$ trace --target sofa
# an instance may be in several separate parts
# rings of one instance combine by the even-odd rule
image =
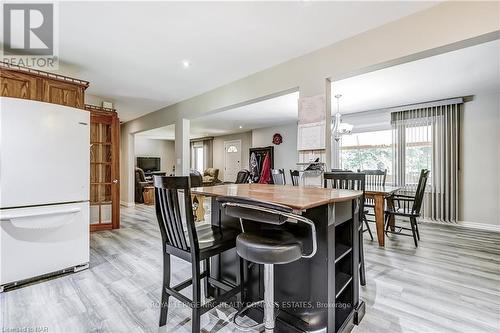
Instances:
[[[219,169],[215,168],[208,168],[204,171],[202,179],[203,186],[212,186],[217,184],[222,182],[218,179],[219,172]]]

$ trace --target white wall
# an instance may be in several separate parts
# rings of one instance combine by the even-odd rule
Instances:
[[[224,181],[224,141],[241,140],[241,148],[242,152],[241,157],[241,169],[248,169],[249,165],[249,149],[252,143],[252,132],[248,132],[228,135],[223,136],[215,137],[213,143],[213,167],[219,169],[219,179]]]
[[[297,168],[298,155],[297,148],[297,123],[290,124],[288,124],[252,130],[252,147],[257,147],[274,146],[274,169],[285,169],[286,180],[287,184],[291,184],[290,171]],[[280,145],[273,145],[272,140],[273,136],[276,132],[282,135],[283,141]]]
[[[161,157],[161,171],[166,172],[168,176],[172,171],[172,169],[175,164],[175,150],[174,141],[168,140],[154,139],[150,139],[139,136],[135,136],[135,157],[139,156],[144,157]]]
[[[338,80],[349,76],[435,55],[484,41],[500,29],[498,14],[500,6],[499,2],[468,2],[446,1],[429,9],[406,17],[294,59],[191,98],[171,105],[126,123],[122,127],[122,139],[131,140],[129,134],[177,123],[182,119],[194,119],[215,111],[267,96],[299,87],[301,97],[325,93],[331,88],[324,83],[329,79]],[[133,190],[123,189],[123,193],[129,193],[129,201],[133,201]],[[122,180],[127,177],[133,177],[133,171],[122,175]],[[128,149],[131,144],[122,145],[122,149]],[[129,156],[125,150],[121,157]],[[126,160],[122,159],[122,165],[127,164]]]
[[[474,96],[473,100],[464,104],[462,123],[461,162],[461,171],[460,212],[459,217],[461,221],[488,224],[500,225],[500,92],[494,93],[481,93]]]

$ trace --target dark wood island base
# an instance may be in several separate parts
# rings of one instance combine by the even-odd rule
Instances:
[[[318,247],[316,255],[308,259],[304,258],[286,265],[276,265],[274,270],[275,278],[274,296],[279,308],[275,332],[350,332],[354,326],[362,320],[365,310],[365,304],[359,298],[359,235],[358,202],[362,192],[352,191],[271,185],[245,184],[243,185],[226,185],[193,189],[193,193],[214,197],[222,195],[234,195],[283,204],[291,207],[313,221],[316,227]],[[242,273],[246,288],[243,298],[237,300],[246,303],[263,299],[263,266],[245,261]],[[212,258],[210,271],[212,276],[239,285],[238,262],[237,254],[234,249]],[[221,210],[217,201],[212,199],[212,223],[239,229],[239,221],[224,214]],[[308,230],[298,224],[288,223],[284,225],[299,237],[308,238]],[[248,316],[260,322],[263,316],[259,308],[247,312]],[[245,221],[244,225],[245,229],[260,228],[262,224]],[[218,290],[208,290],[209,294],[216,295]],[[304,241],[305,250],[308,251],[309,242]]]

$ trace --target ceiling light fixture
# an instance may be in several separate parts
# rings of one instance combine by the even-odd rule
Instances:
[[[239,128],[240,129],[244,128],[240,125]]]
[[[183,59],[182,64],[184,68],[188,68],[192,65],[191,64],[188,60],[184,60]]]
[[[340,112],[340,98],[343,96],[340,94],[338,94],[334,96],[337,100],[337,112],[332,120],[332,135],[334,139],[338,142],[341,138],[342,135],[346,135],[351,134],[353,129],[353,125],[346,123],[342,122],[342,116]]]

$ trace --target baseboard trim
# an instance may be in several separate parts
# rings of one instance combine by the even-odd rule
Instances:
[[[483,223],[479,223],[466,221],[459,221],[458,220],[457,225],[462,226],[468,228],[476,229],[485,231],[489,231],[496,232],[500,233],[500,225],[495,225]]]
[[[500,225],[496,225],[483,223],[479,223],[467,221],[458,221],[455,223],[449,223],[436,221],[423,218],[425,219],[421,219],[418,221],[425,223],[430,223],[443,225],[447,225],[466,228],[470,229],[474,229],[483,231],[496,232],[500,233]]]
[[[130,202],[120,201],[120,205],[124,207],[133,207],[135,206],[135,202]]]

